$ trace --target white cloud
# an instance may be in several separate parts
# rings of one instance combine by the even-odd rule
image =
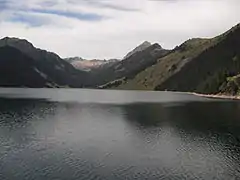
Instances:
[[[24,1],[11,0],[14,3],[8,3],[8,7],[4,11],[0,11],[0,38],[6,36],[12,36],[29,39],[35,46],[58,53],[61,57],[76,56],[80,56],[86,58],[121,58],[130,50],[140,43],[146,40],[153,42],[157,42],[166,48],[172,48],[186,40],[193,37],[213,37],[227,30],[236,24],[240,22],[239,0],[162,0],[151,0],[99,0],[60,0],[56,1],[50,0],[45,1],[39,0],[30,0]],[[28,13],[30,18],[37,16],[50,20],[45,24],[44,23],[33,26],[23,21],[11,21],[11,17],[14,12]],[[41,10],[44,8],[52,13],[37,12],[32,10]],[[73,18],[74,13],[78,13],[79,18]],[[96,17],[100,16],[102,19],[93,19]],[[69,17],[67,13],[71,13]],[[94,17],[90,20],[89,17]],[[10,0],[4,0],[9,2]]]

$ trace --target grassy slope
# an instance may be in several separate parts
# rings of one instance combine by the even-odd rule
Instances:
[[[182,70],[176,73],[171,77],[159,85],[154,89],[159,90],[165,90],[163,89],[182,91],[192,91],[201,93],[214,94],[221,92],[225,93],[224,87],[226,87],[227,79],[238,74],[240,70],[240,33],[240,26],[238,25],[231,30],[216,38],[214,38],[217,43],[207,49],[197,56],[190,62],[183,67]]]
[[[186,63],[212,45],[216,41],[209,39],[192,39],[187,41],[180,46],[175,48],[170,54],[162,58],[158,59],[158,63],[146,69],[138,74],[132,79],[128,79],[128,80],[123,82],[117,89],[121,89],[148,90],[153,90],[156,86],[160,84],[175,73],[181,69],[184,65]]]
[[[156,63],[157,59],[164,56],[168,53],[169,53],[169,50],[165,50],[161,48],[161,46],[157,44],[154,44],[142,51],[134,53],[134,54],[123,60],[116,63],[109,67],[105,67],[91,71],[92,78],[91,80],[91,84],[100,86],[101,85],[108,84],[108,82],[111,82],[125,77],[130,78],[134,77],[137,74],[142,71],[147,67],[151,66],[151,65]]]
[[[192,39],[187,41],[180,46],[174,49],[169,55],[159,59],[157,64],[154,65],[137,74],[134,78],[123,81],[121,85],[116,88],[118,89],[127,89],[150,90],[164,90],[189,91],[193,91],[203,93],[224,93],[233,94],[238,92],[235,81],[229,82],[229,77],[234,77],[240,73],[240,26],[238,25],[221,35],[212,39]]]
[[[224,81],[220,87],[220,91],[219,94],[225,94],[233,96],[240,96],[240,74],[236,74],[238,75],[232,77],[228,77],[227,76],[226,81]]]

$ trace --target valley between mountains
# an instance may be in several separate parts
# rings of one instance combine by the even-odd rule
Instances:
[[[240,94],[240,23],[226,32],[216,37],[210,39],[196,38],[190,39],[181,44],[173,49],[165,49],[156,43],[144,42],[128,53],[121,59],[115,59],[103,60],[99,59],[87,60],[80,57],[71,57],[63,59],[54,53],[34,47],[31,43],[26,40],[12,37],[6,37],[0,40],[0,87],[18,87],[41,88],[45,87],[52,88],[61,88],[65,87],[72,88],[92,88],[113,89],[136,90],[177,91],[202,93],[203,94],[215,94],[236,95]]]

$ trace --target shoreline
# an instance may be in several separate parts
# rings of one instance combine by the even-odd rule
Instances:
[[[216,99],[221,99],[236,100],[240,100],[240,96],[236,96],[226,95],[221,95],[207,94],[203,94],[191,92],[190,94],[195,95],[201,97],[211,98]]]

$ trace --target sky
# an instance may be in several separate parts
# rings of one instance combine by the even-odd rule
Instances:
[[[238,23],[240,23],[240,0],[0,0],[0,39],[7,36],[26,39],[35,45],[36,47],[52,51],[64,58],[77,56],[89,59],[98,59],[121,58],[138,45],[145,41],[149,41],[153,43],[159,43],[163,48],[170,49],[182,43],[188,39],[198,37],[213,37],[226,31]]]

